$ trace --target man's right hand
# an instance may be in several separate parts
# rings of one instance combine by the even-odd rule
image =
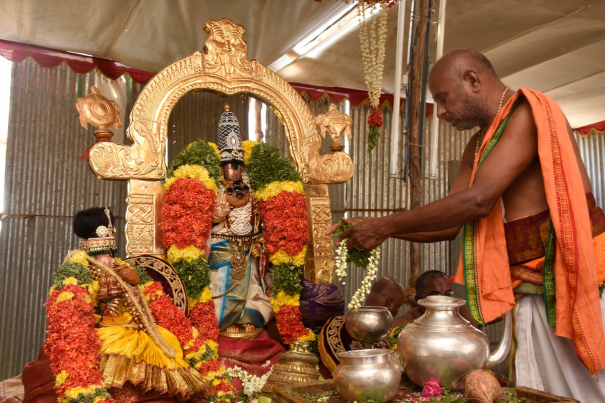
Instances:
[[[358,223],[342,233],[336,240],[336,245],[340,247],[340,242],[345,239],[348,239],[347,245],[347,249],[350,250],[356,247],[361,250],[370,251],[382,244],[388,236],[384,235],[382,229],[383,229],[382,222],[379,218],[367,217],[353,217],[355,218],[347,219],[343,218],[342,222],[349,225],[352,221]],[[339,224],[336,224],[329,228],[326,234],[330,235],[335,231]]]

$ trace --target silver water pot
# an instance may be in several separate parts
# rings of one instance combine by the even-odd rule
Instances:
[[[486,335],[474,327],[467,321],[459,315],[458,308],[466,304],[465,300],[444,296],[429,296],[425,299],[420,300],[418,304],[426,308],[426,312],[412,324],[401,331],[397,341],[398,352],[404,372],[414,384],[422,386],[428,381],[436,381],[443,387],[456,390],[463,388],[463,375],[475,369],[485,369],[493,367],[503,361],[509,352],[512,330],[510,311],[506,313],[504,321],[505,331],[499,346],[494,352],[490,354],[489,341]]]
[[[401,378],[401,366],[391,358],[393,354],[392,349],[363,349],[365,350],[347,351],[339,354],[340,363],[333,372],[334,383],[340,395],[345,399],[351,401],[363,402],[371,400],[377,403],[382,403],[390,401],[398,390]]]

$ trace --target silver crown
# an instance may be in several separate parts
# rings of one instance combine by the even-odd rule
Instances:
[[[243,162],[243,151],[239,123],[234,113],[229,110],[230,108],[228,104],[225,104],[225,111],[221,116],[219,123],[219,134],[218,145],[221,157],[221,162],[234,161],[232,160]]]

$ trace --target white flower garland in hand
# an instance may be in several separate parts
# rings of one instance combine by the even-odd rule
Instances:
[[[377,278],[378,263],[381,253],[381,247],[378,247],[370,252],[370,256],[368,260],[368,266],[364,268],[366,271],[366,275],[363,280],[360,288],[356,290],[348,306],[349,311],[354,311],[360,308],[365,299],[365,297],[370,291],[372,282]],[[341,243],[337,250],[335,261],[336,270],[335,271],[339,281],[342,281],[346,276],[348,250],[346,246],[348,239],[346,239],[341,241]]]

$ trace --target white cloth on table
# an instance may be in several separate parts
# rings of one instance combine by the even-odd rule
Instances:
[[[544,301],[541,296],[525,295],[517,303],[516,311],[517,319],[517,351],[515,359],[517,386],[524,386],[561,396],[570,397],[585,403],[605,402],[605,370],[598,371],[598,379],[592,376],[576,355],[572,340],[556,336],[554,330],[548,323]],[[601,300],[601,313],[605,324],[605,295]]]

